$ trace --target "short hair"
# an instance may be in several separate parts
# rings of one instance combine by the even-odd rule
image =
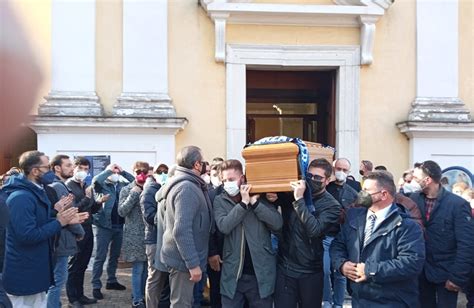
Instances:
[[[67,159],[71,158],[67,155],[61,154],[57,154],[59,155],[54,156],[50,162],[50,166],[53,171],[55,166],[61,166],[62,164],[63,159]]]
[[[196,146],[187,146],[185,147],[184,147],[179,151],[177,155],[176,160],[177,165],[188,169],[193,169],[194,164],[201,161],[203,157],[202,156],[202,152],[200,148]]]
[[[413,175],[413,174],[412,170],[408,170],[404,172],[402,176],[403,179],[405,179],[405,177],[409,175]]]
[[[220,164],[220,171],[221,173],[226,170],[230,170],[232,169],[238,171],[243,174],[243,167],[240,161],[235,159],[229,159]]]
[[[74,165],[75,167],[80,166],[88,166],[90,169],[91,165],[90,161],[86,158],[82,156],[79,156],[74,159]]]
[[[441,179],[442,175],[442,171],[440,167],[436,162],[429,160],[427,160],[420,165],[419,169],[421,169],[424,175],[425,175],[431,178],[435,183],[439,183]]]
[[[393,175],[390,173],[386,171],[382,170],[378,170],[376,171],[370,172],[365,176],[365,180],[372,180],[376,181],[377,184],[376,184],[379,189],[384,189],[393,197],[395,196],[396,192],[396,187],[393,179]]]
[[[160,164],[156,165],[155,166],[153,169],[153,173],[158,173],[159,168],[162,167],[167,168],[165,169],[169,171],[169,167],[164,163],[158,163]]]
[[[143,161],[137,161],[133,163],[132,169],[133,171],[138,170],[144,170],[149,171],[150,169],[150,167],[148,163]]]
[[[414,168],[419,168],[422,164],[423,163],[415,162],[414,164]]]
[[[214,157],[212,160],[212,165],[222,163],[224,162],[224,159],[220,157]]]
[[[377,166],[373,169],[380,171],[380,170],[385,171],[387,171],[387,168],[386,167],[382,165],[379,165]]]
[[[342,157],[341,158],[337,158],[334,162],[334,167],[337,162],[342,160],[346,161],[349,165],[350,168],[351,166],[351,164],[349,159]]]
[[[36,151],[28,151],[21,154],[19,158],[19,166],[23,171],[26,176],[28,176],[32,170],[34,168],[40,165],[41,163],[41,157],[46,155],[42,152],[38,151],[34,150]]]
[[[371,161],[367,160],[362,160],[361,162],[365,167],[367,170],[368,171],[372,171],[373,169],[373,163]]]
[[[332,175],[333,169],[333,168],[330,162],[324,158],[317,158],[319,159],[315,159],[310,163],[309,168],[311,167],[315,168],[319,168],[324,170],[325,177],[328,178]]]

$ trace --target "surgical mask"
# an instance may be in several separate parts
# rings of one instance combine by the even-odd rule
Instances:
[[[120,177],[120,175],[116,173],[112,174],[109,178],[110,181],[114,183],[117,183],[119,181]]]
[[[220,177],[215,176],[211,176],[210,179],[211,182],[214,187],[217,187],[221,185],[222,184],[219,178]]]
[[[56,177],[53,171],[52,172],[51,170],[47,172],[42,174],[39,178],[39,182],[44,185],[48,185],[54,182],[54,181]]]
[[[345,182],[347,177],[347,174],[343,171],[336,171],[335,174],[336,180],[339,182]]]
[[[226,181],[228,182],[224,182],[224,190],[232,197],[236,196],[240,191],[240,189],[238,185],[238,181]]]
[[[166,182],[168,178],[168,175],[164,173],[160,173],[162,174],[155,174],[154,176],[156,180],[160,185],[164,185]]]
[[[360,206],[365,208],[369,208],[371,207],[373,203],[372,196],[367,192],[363,190],[362,190],[358,193],[357,198],[355,203]]]
[[[206,173],[202,175],[201,174],[201,178],[205,181],[204,182],[209,185],[211,181],[209,180],[211,180],[210,176]]]
[[[322,181],[318,181],[314,180],[311,179],[310,181],[311,191],[313,195],[317,195],[321,193],[324,189],[325,187],[323,182]]]
[[[81,181],[81,182],[85,180],[85,179],[88,175],[89,174],[85,171],[82,170],[80,171],[75,172],[74,177],[76,180]]]
[[[403,186],[403,191],[406,193],[411,193],[421,191],[421,186],[415,181],[413,180],[409,183],[405,183]]]

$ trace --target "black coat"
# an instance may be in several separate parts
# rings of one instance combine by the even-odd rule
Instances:
[[[282,270],[289,276],[293,275],[318,273],[323,271],[323,249],[322,240],[327,234],[328,230],[335,226],[338,226],[341,209],[341,205],[326,191],[317,199],[312,199],[316,210],[312,215],[308,209],[303,199],[295,201],[291,194],[278,194],[277,205],[281,206],[281,210],[283,219],[283,227],[281,232],[278,236],[279,240],[278,245],[278,268]]]
[[[367,243],[363,248],[365,226],[367,219],[367,208],[350,208],[346,214],[346,221],[342,226],[341,231],[333,241],[330,248],[330,254],[333,268],[339,270],[346,260],[355,263],[365,263],[365,272],[368,277],[367,281],[358,283],[348,280],[352,291],[352,299],[354,307],[394,307],[404,307],[411,308],[418,307],[418,276],[422,269],[425,257],[425,249],[423,235],[421,228],[416,222],[407,215],[401,212],[396,205],[392,205],[386,218],[374,231]]]
[[[415,201],[420,210],[425,228],[426,242],[426,262],[424,268],[424,272],[429,282],[436,283],[444,283],[448,280],[461,287],[465,286],[469,279],[469,275],[474,261],[474,221],[471,216],[471,209],[469,203],[465,200],[441,187],[436,201],[430,215],[430,220],[426,222],[425,199],[425,194],[421,192],[411,194],[410,198]]]
[[[155,218],[157,211],[157,202],[154,197],[161,187],[159,183],[148,178],[140,197],[140,205],[144,220],[145,226],[145,244],[149,245],[157,243],[157,231],[155,223]]]

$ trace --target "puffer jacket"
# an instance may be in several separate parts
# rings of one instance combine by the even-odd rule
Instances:
[[[348,280],[352,291],[352,301],[354,307],[375,308],[383,307],[388,308],[406,308],[419,307],[418,296],[418,276],[423,267],[425,256],[425,249],[422,229],[412,218],[401,211],[394,203],[386,217],[375,230],[363,248],[365,227],[367,219],[367,208],[350,208],[346,214],[346,220],[340,232],[333,241],[330,248],[330,253],[332,265],[335,269],[339,270],[346,260],[355,263],[365,263],[365,272],[368,280],[358,283]]]
[[[279,240],[278,259],[278,267],[284,274],[289,276],[293,275],[318,273],[323,271],[323,248],[322,241],[330,229],[339,225],[339,220],[341,213],[341,205],[326,191],[312,200],[316,210],[312,215],[309,211],[303,199],[294,202],[293,194],[287,193],[279,193],[276,203],[281,206],[283,221],[283,228],[278,236]]]
[[[29,180],[25,175],[21,174],[9,180],[4,189],[9,195],[6,202],[9,208],[10,218],[7,231],[6,244],[6,250],[3,275],[4,288],[8,294],[19,296],[25,296],[47,291],[54,282],[52,252],[53,254],[53,237],[61,231],[61,225],[58,220],[51,218],[51,204],[44,190]]]

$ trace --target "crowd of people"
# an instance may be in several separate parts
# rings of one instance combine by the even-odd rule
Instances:
[[[215,158],[207,164],[199,147],[187,145],[178,152],[175,165],[158,164],[153,167],[142,161],[134,162],[132,175],[113,162],[87,184],[91,164],[86,158],[57,155],[50,160],[44,153],[37,151],[24,152],[19,159],[19,168],[12,169],[3,176],[0,194],[0,278],[0,307],[61,307],[61,293],[65,288],[70,307],[81,307],[103,300],[102,272],[107,260],[105,290],[127,290],[116,277],[119,259],[132,264],[131,307],[199,307],[204,303],[203,290],[209,284],[211,308],[272,307],[279,308],[342,307],[347,293],[351,296],[352,307],[399,307],[456,308],[459,291],[466,293],[468,308],[474,305],[474,197],[469,183],[455,183],[451,192],[443,186],[441,167],[435,161],[426,161],[407,171],[396,185],[392,174],[383,166],[374,167],[369,160],[362,160],[358,169],[363,181],[358,182],[351,175],[351,161],[341,157],[331,163],[324,159],[313,159],[301,180],[290,182],[292,192],[252,193],[252,185],[246,182],[244,167],[239,160]],[[92,298],[84,294],[85,274],[95,245],[96,252],[92,267]]]

